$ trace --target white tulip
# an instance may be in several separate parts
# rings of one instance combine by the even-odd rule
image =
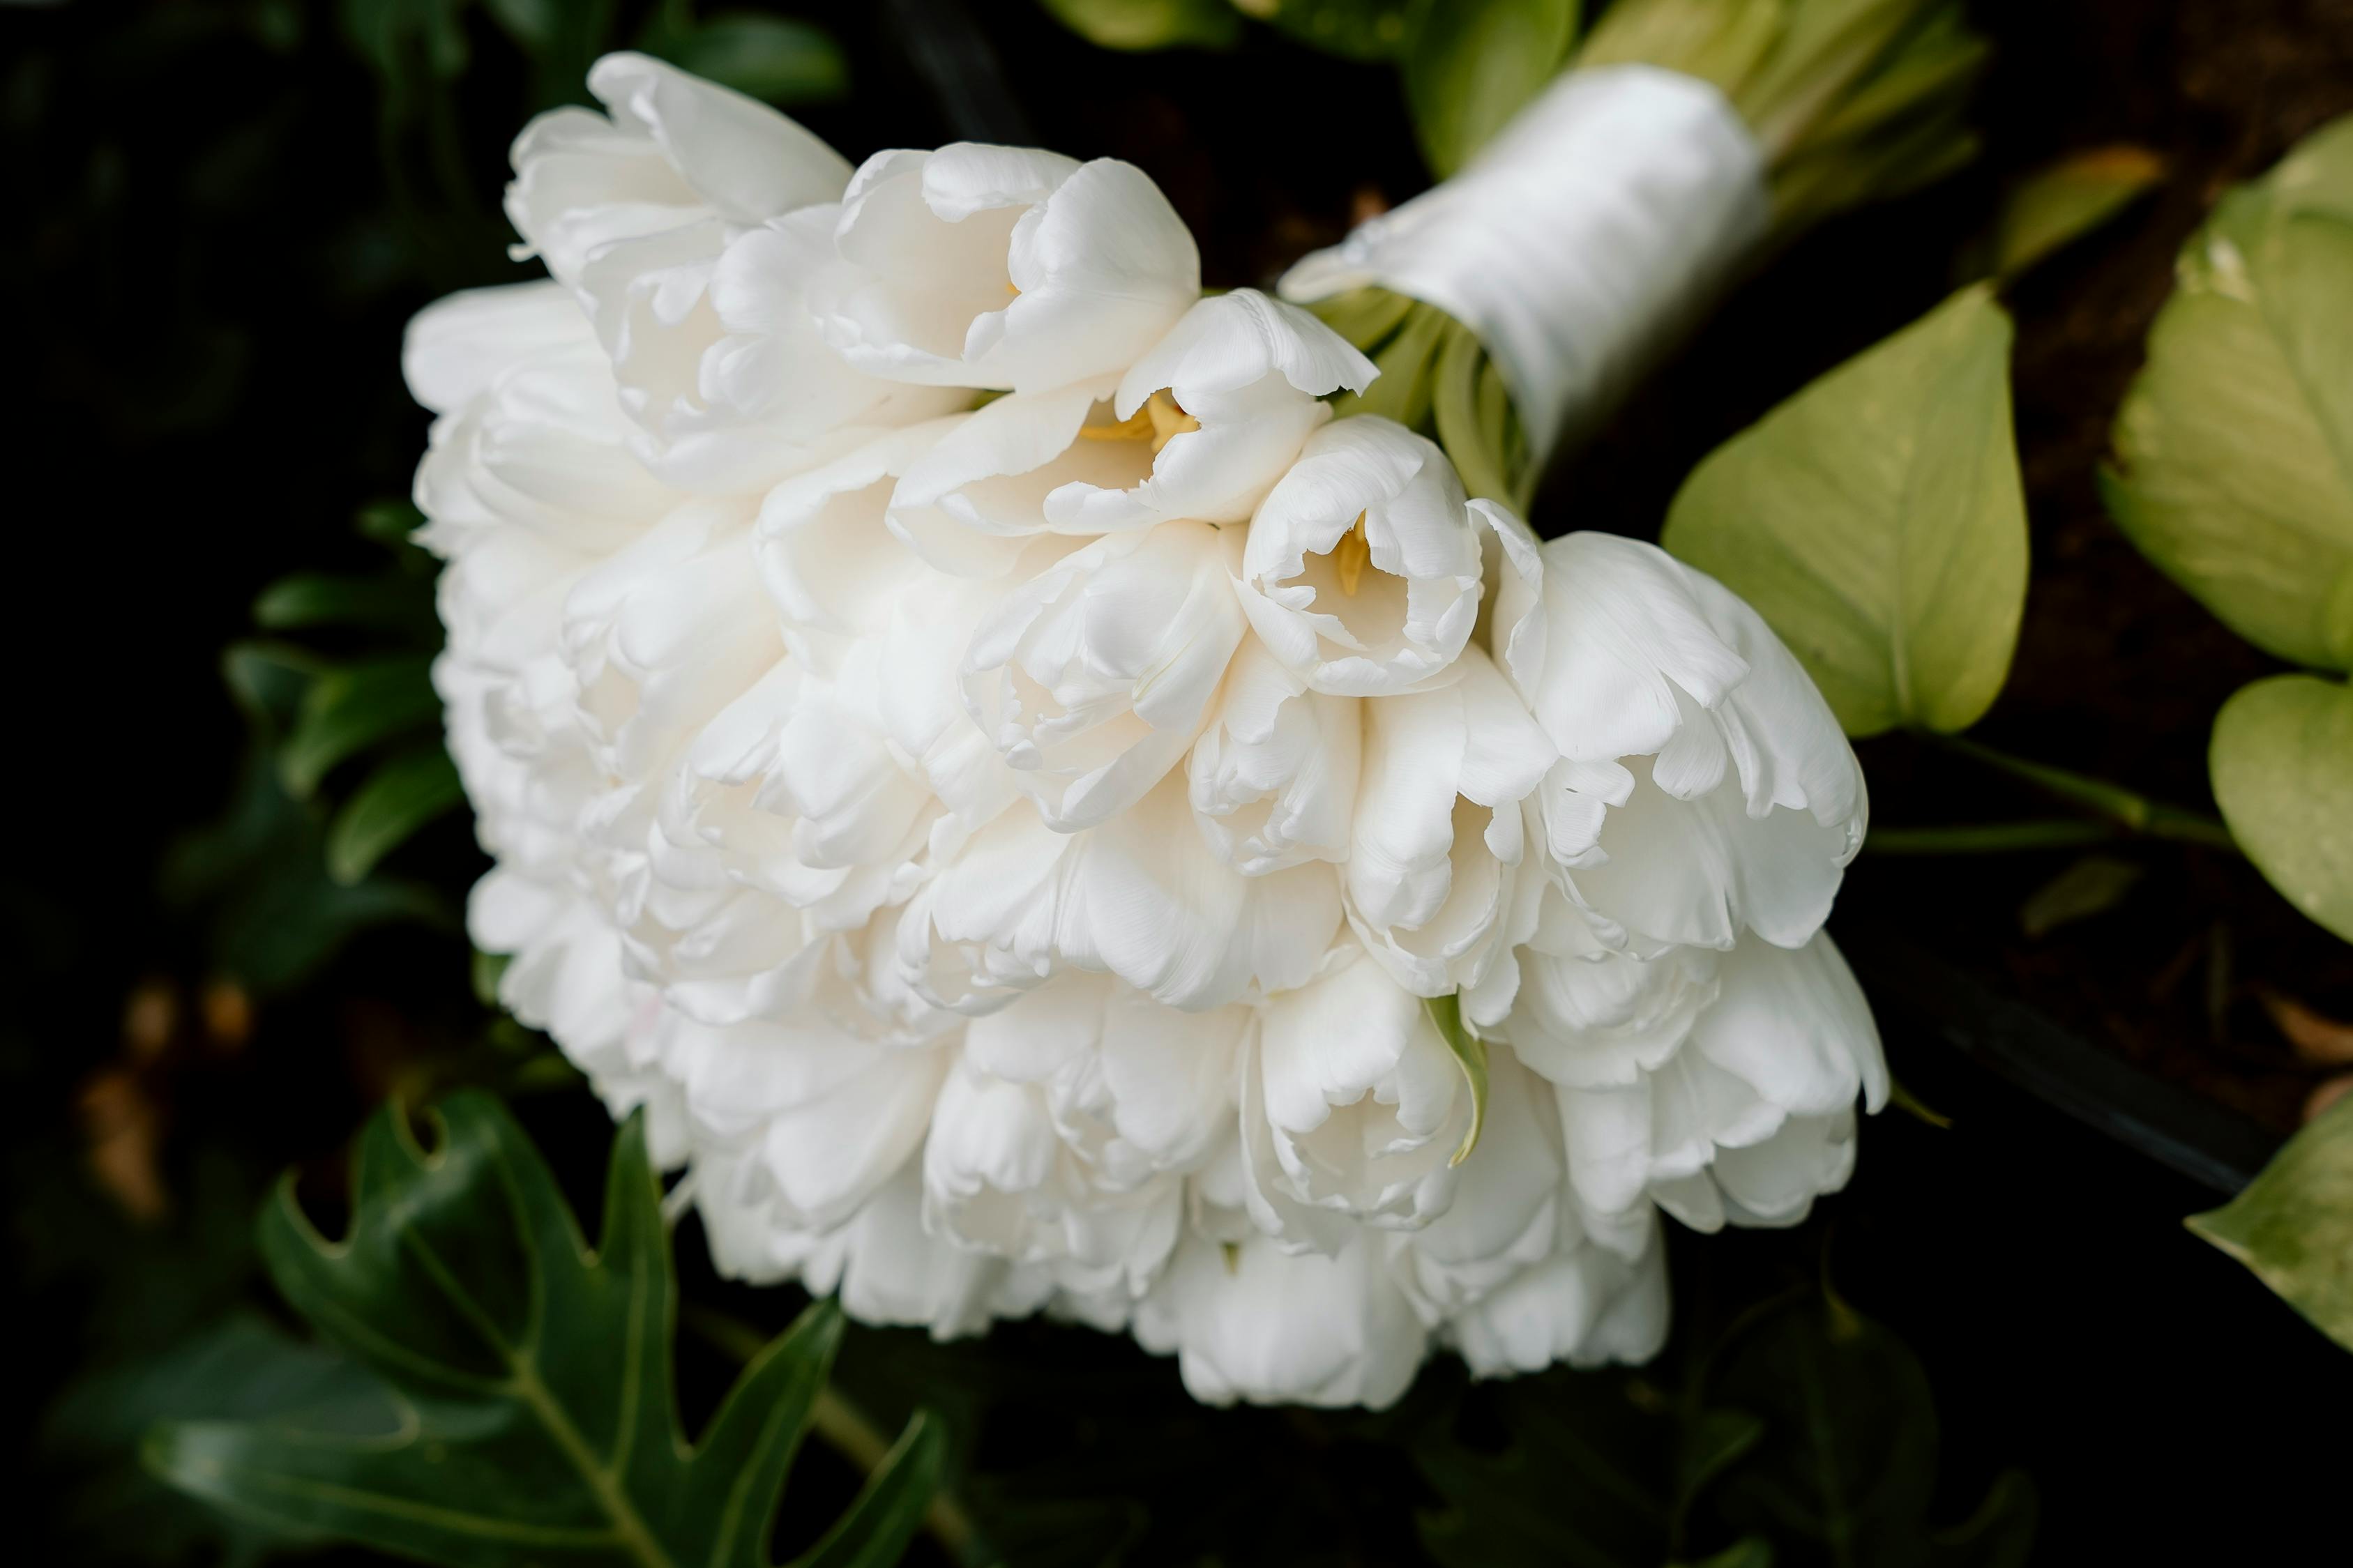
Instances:
[[[1245,521],[1299,455],[1303,443],[1332,416],[1321,398],[1342,388],[1361,393],[1378,373],[1369,361],[1312,314],[1247,288],[1201,300],[1121,377],[1111,412],[1117,424],[1102,433],[1149,449],[1149,466],[1142,477],[1076,475],[1044,497],[1044,511],[1052,526],[1072,531],[1107,531],[1181,517],[1219,523]]]
[[[1627,939],[1728,949],[1745,927],[1782,946],[1799,946],[1819,929],[1863,835],[1867,809],[1860,768],[1823,699],[1791,655],[1750,607],[1715,582],[1649,545],[1599,533],[1575,533],[1547,543],[1539,554],[1505,542],[1513,561],[1499,589],[1494,636],[1504,665],[1564,759],[1544,792],[1547,837],[1574,898]]]
[[[1664,1245],[1653,1243],[1630,1258],[1591,1244],[1556,1252],[1465,1309],[1447,1324],[1446,1340],[1460,1351],[1474,1375],[1495,1376],[1539,1371],[1560,1361],[1582,1367],[1648,1362],[1664,1344],[1670,1321]]]
[[[1490,1052],[1486,1115],[1480,1140],[1456,1173],[1456,1192],[1447,1211],[1413,1234],[1400,1253],[1401,1279],[1427,1321],[1450,1319],[1559,1250],[1574,1249],[1581,1238],[1567,1192],[1558,1112],[1546,1086],[1526,1072],[1506,1049]]]
[[[1359,1229],[1337,1256],[1286,1253],[1263,1237],[1221,1243],[1193,1234],[1180,1245],[1165,1278],[1134,1310],[1134,1333],[1147,1351],[1176,1354],[1186,1389],[1208,1405],[1249,1403],[1384,1408],[1404,1394],[1426,1352],[1428,1334],[1392,1272],[1390,1237]]]
[[[564,636],[566,658],[579,682],[581,708],[600,759],[614,780],[608,829],[650,816],[654,784],[700,730],[776,663],[784,650],[776,622],[752,563],[750,510],[744,502],[706,500],[682,504],[638,540],[595,567],[575,588],[566,605]]]
[[[573,285],[590,258],[611,247],[699,227],[753,226],[794,209],[839,198],[849,174],[848,163],[822,142],[765,105],[644,55],[625,52],[605,56],[588,72],[588,89],[607,108],[607,115],[576,106],[555,109],[534,118],[517,139],[511,154],[516,176],[506,191],[506,209],[529,254],[540,255],[559,282]]]
[[[569,887],[533,880],[511,871],[495,869],[476,885],[468,901],[468,935],[480,951],[510,956],[499,982],[500,1001],[523,1024],[544,1030],[585,1075],[617,1120],[643,1106],[648,1114],[649,1154],[662,1167],[676,1165],[686,1158],[691,1138],[682,1093],[661,1068],[663,1010],[651,988],[630,982],[624,973],[618,934],[596,902]]]
[[[1191,745],[1246,627],[1229,580],[1240,542],[1204,523],[1179,522],[1095,540],[1014,589],[976,631],[962,662],[963,687],[968,712],[1015,772],[1016,784],[1050,826],[1065,832],[1092,826],[1132,805],[1170,771]]]
[[[1037,150],[958,142],[934,151],[879,153],[857,171],[844,196],[836,246],[851,270],[821,285],[813,300],[828,341],[860,371],[902,382],[1040,392],[1118,374],[1166,333],[1199,295],[1198,252],[1188,231],[1150,178],[1130,164],[1103,158],[1086,163]]]
[[[1122,1187],[1104,1184],[1058,1133],[1045,1091],[1037,1086],[987,1076],[965,1058],[951,1071],[923,1158],[926,1232],[958,1246],[1049,1269],[1061,1287],[1084,1294],[1113,1292],[1139,1295],[1160,1272],[1182,1228],[1181,1179],[1168,1175]]]
[[[1516,952],[1520,983],[1513,1014],[1504,1031],[1523,1060],[1554,1082],[1577,1089],[1630,1085],[1662,1066],[1688,1037],[1694,1021],[1718,997],[1717,953],[1705,948],[1669,948],[1646,957],[1608,945],[1597,937],[1588,916],[1550,882],[1540,882],[1540,909],[1535,927]]]
[[[805,297],[838,262],[831,242],[850,167],[829,147],[774,109],[642,55],[621,53],[599,59],[587,80],[608,114],[569,106],[538,116],[515,142],[506,209],[523,242],[517,255],[539,254],[556,280],[577,292],[616,370],[619,405],[638,425],[634,447],[652,471],[686,489],[754,490],[839,447],[842,426],[897,425],[947,411],[955,403],[858,374],[826,346]]]
[[[1247,637],[1231,662],[1217,707],[1189,755],[1187,772],[1190,799],[1204,836],[1219,855],[1246,875],[1261,875],[1313,860],[1341,861],[1346,857],[1358,784],[1363,721],[1358,700],[1311,690],[1254,637]]]
[[[638,536],[681,497],[644,471],[629,452],[628,426],[616,410],[611,374],[577,306],[551,283],[466,291],[430,305],[408,324],[403,366],[413,393],[438,414],[415,483],[415,500],[429,521],[419,541],[445,555],[462,555],[472,542],[504,531],[525,533],[547,548],[586,555],[607,553]]]
[[[778,1224],[763,1184],[740,1160],[718,1155],[697,1160],[695,1198],[720,1273],[758,1284],[797,1279],[814,1295],[838,1294],[847,1312],[865,1322],[924,1328],[940,1340],[978,1334],[995,1319],[1028,1316],[1052,1296],[1052,1279],[1043,1269],[1018,1268],[1002,1258],[951,1247],[926,1235],[922,1221],[922,1188],[917,1163],[912,1161],[845,1225],[828,1233],[796,1229]]]
[[[1652,1198],[1700,1229],[1723,1224],[1793,1224],[1803,1217],[1814,1195],[1841,1187],[1852,1167],[1854,1101],[1874,1111],[1885,1101],[1888,1082],[1880,1044],[1866,1002],[1827,935],[1819,935],[1799,950],[1782,949],[1752,937],[1721,956],[1715,967],[1718,995],[1690,1024],[1687,1037],[1666,1060],[1629,1083],[1558,1087],[1572,1183],[1585,1204],[1601,1213],[1622,1212]]]
[[[671,1016],[665,1049],[666,1066],[682,1092],[700,1151],[726,1151],[742,1155],[743,1191],[765,1203],[771,1224],[790,1229],[830,1230],[847,1222],[909,1161],[922,1142],[954,1055],[952,1049],[883,1046],[833,1026],[812,1006],[781,1021],[711,1026]]]
[[[1466,1016],[1481,1026],[1502,1021],[1517,980],[1509,954],[1528,922],[1521,880],[1527,854],[1521,802],[1539,785],[1556,753],[1486,654],[1472,646],[1457,661],[1459,679],[1432,690],[1366,700],[1361,781],[1345,878],[1351,922],[1375,958],[1406,988],[1425,998],[1463,992]]]
[[[741,233],[728,224],[607,247],[593,256],[581,274],[581,291],[593,309],[600,342],[615,367],[620,405],[640,426],[636,448],[649,468],[675,484],[702,490],[751,491],[848,449],[876,432],[955,412],[969,405],[971,394],[959,388],[912,387],[856,371],[826,343],[807,300],[841,264],[831,246],[839,203],[798,208]]]
[[[1111,974],[1169,1006],[1198,1011],[1293,989],[1318,972],[1341,921],[1338,882],[1330,866],[1310,864],[1247,878],[1221,860],[1196,828],[1182,779],[1173,773],[1137,803],[1095,828],[1074,834],[1056,833],[1029,810],[1007,811],[977,832],[913,896],[896,930],[902,975],[915,992],[941,1005],[977,1015],[1003,1006],[1016,994],[1070,971]]]
[[[1383,418],[1359,416],[1318,430],[1252,518],[1243,567],[1243,601],[1255,628],[1277,656],[1317,689],[1343,695],[1385,696],[1442,679],[1468,641],[1476,621],[1482,588],[1482,537],[1490,511],[1472,512],[1451,464],[1435,445]]]
[[[1239,1055],[1255,1016],[1239,1005],[1187,1013],[1169,1007],[1109,977],[1075,973],[1021,995],[998,1011],[971,1020],[965,1034],[965,1056],[977,1070],[1006,1081],[1040,1087],[1055,1133],[1111,1189],[1131,1188],[1160,1173],[1197,1170],[1232,1130]]]
[[[1459,1065],[1420,999],[1398,987],[1378,965],[1345,944],[1331,955],[1324,973],[1310,984],[1268,999],[1256,1047],[1242,1064],[1240,1110],[1246,1207],[1256,1226],[1287,1249],[1336,1254],[1365,1226],[1408,1229],[1426,1225],[1452,1204],[1457,1177],[1450,1163],[1469,1126],[1471,1097]]]

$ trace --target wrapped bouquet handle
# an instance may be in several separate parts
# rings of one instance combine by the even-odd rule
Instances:
[[[1382,379],[1342,412],[1377,412],[1435,436],[1474,492],[1526,504],[1546,459],[1594,431],[1637,380],[1736,276],[1770,248],[1837,210],[1925,184],[1966,161],[1975,149],[1962,110],[1986,49],[1954,0],[1623,0],[1609,8],[1559,77],[1542,88],[1457,174],[1299,262],[1280,281],[1281,293],[1312,307],[1382,368]]]
[[[1317,302],[1355,289],[1378,287],[1440,309],[1476,334],[1496,364],[1527,433],[1530,461],[1538,466],[1577,422],[1609,405],[1709,300],[1770,231],[1773,212],[1763,152],[1731,100],[1706,80],[1660,67],[1629,64],[1571,72],[1557,79],[1457,176],[1356,228],[1340,244],[1303,258],[1281,279],[1280,292],[1297,302]]]

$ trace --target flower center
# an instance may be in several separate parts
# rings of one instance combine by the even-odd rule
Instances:
[[[1167,389],[1156,390],[1134,415],[1115,424],[1082,426],[1081,437],[1098,440],[1147,440],[1155,458],[1172,438],[1200,429],[1200,421],[1185,411]]]
[[[1336,577],[1343,593],[1352,598],[1356,595],[1363,573],[1369,560],[1369,545],[1365,530],[1366,513],[1361,511],[1351,528],[1335,544],[1330,553]]]

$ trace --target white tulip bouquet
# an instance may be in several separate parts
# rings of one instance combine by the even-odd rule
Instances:
[[[491,871],[469,912],[513,1013],[549,1032],[618,1114],[638,1107],[728,1274],[837,1293],[853,1316],[956,1336],[1042,1310],[1171,1352],[1201,1400],[1386,1405],[1440,1346],[1483,1374],[1649,1357],[1668,1326],[1661,1214],[1693,1228],[1794,1223],[1852,1170],[1856,1119],[1889,1089],[1869,1009],[1821,926],[1866,822],[1862,777],[1829,706],[1763,620],[1719,583],[1641,542],[1587,533],[1540,542],[1494,489],[1474,497],[1431,439],[1330,400],[1375,386],[1376,364],[1308,310],[1248,289],[1203,296],[1194,239],[1149,177],[1126,163],[969,142],[848,163],[779,113],[649,58],[601,59],[589,85],[607,109],[543,114],[516,141],[507,212],[547,280],[449,297],[413,322],[405,369],[436,421],[417,483],[449,640],[435,675]]]

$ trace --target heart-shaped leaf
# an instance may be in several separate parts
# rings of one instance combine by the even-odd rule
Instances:
[[[2189,1228],[2242,1262],[2324,1332],[2353,1350],[2353,1097],[2344,1097],[2295,1135],[2229,1205],[2188,1219]]]
[[[2007,675],[2023,609],[2029,548],[2007,381],[2010,322],[1985,286],[1963,289],[1931,314],[1816,381],[1703,460],[1675,498],[1661,542],[1748,599],[1808,668],[1850,735],[1867,736],[1904,723],[1956,732],[1978,720],[1994,700]]]
[[[2274,886],[2309,918],[2353,942],[2353,687],[2313,675],[2283,675],[2258,681],[2235,693],[2217,716],[2209,761],[2214,795],[2233,836]]]
[[[2103,475],[2103,492],[2112,515],[2142,552],[2242,637],[2283,658],[2320,668],[2353,669],[2353,117],[2313,135],[2262,182],[2230,193],[2179,257],[2177,289],[2150,331],[2147,363],[2120,410],[2114,437],[2118,467]]]
[[[261,1215],[260,1249],[280,1291],[325,1336],[384,1380],[396,1416],[385,1430],[360,1434],[315,1430],[296,1422],[164,1424],[150,1436],[146,1458],[156,1473],[181,1489],[245,1514],[434,1563],[498,1568],[561,1563],[579,1568],[757,1568],[767,1562],[766,1542],[782,1487],[840,1336],[839,1310],[819,1303],[751,1363],[694,1446],[679,1432],[670,1356],[676,1291],[641,1116],[621,1129],[609,1169],[602,1239],[592,1252],[543,1160],[494,1098],[470,1092],[438,1109],[438,1145],[427,1151],[396,1108],[371,1121],[355,1154],[351,1234],[332,1241],[315,1232],[286,1184]],[[796,1563],[804,1568],[892,1563],[920,1522],[942,1458],[940,1428],[919,1414],[834,1530]]]

